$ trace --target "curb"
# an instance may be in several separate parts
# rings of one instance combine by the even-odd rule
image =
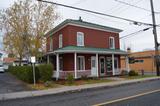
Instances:
[[[87,91],[99,89],[110,88],[118,87],[119,86],[130,85],[134,84],[139,83],[150,81],[160,80],[159,76],[154,78],[150,78],[140,79],[129,80],[116,82],[106,83],[91,84],[87,85],[73,86],[68,86],[60,88],[49,89],[47,90],[31,91],[26,91],[18,92],[10,93],[0,94],[0,101],[6,100],[17,99],[24,98],[35,97],[42,96],[51,95],[55,95],[67,93],[71,93],[78,92]]]

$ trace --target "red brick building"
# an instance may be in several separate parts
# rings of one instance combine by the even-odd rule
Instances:
[[[123,31],[122,30],[105,26],[95,24],[82,21],[83,20],[75,20],[67,19],[56,27],[50,31],[45,35],[47,38],[47,44],[46,48],[47,52],[47,61],[53,63],[55,67],[54,72],[54,77],[58,79],[65,79],[68,73],[69,74],[74,74],[72,75],[76,78],[80,78],[82,76],[94,77],[109,76],[118,74],[120,71],[120,56],[122,55],[126,55],[127,53],[121,50],[120,49],[119,36],[119,32]]]

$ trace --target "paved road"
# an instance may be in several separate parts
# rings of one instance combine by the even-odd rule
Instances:
[[[157,93],[153,93],[146,95],[142,96],[127,100],[121,101],[122,102],[117,102],[112,104],[104,105],[105,106],[160,106],[160,92],[155,92]]]
[[[140,83],[127,85],[126,86],[122,86],[111,88],[105,88],[90,90],[81,91],[77,92],[60,94],[37,97],[28,98],[11,100],[0,101],[0,106],[88,106],[108,101],[114,100],[120,98],[128,97],[129,96],[138,94],[144,92],[151,91],[156,89],[160,89],[160,80],[155,80],[157,81],[152,81]]]
[[[27,88],[25,84],[18,80],[13,76],[10,74],[6,72],[4,73],[0,73],[0,94],[4,93],[8,93],[13,92],[22,91],[29,90],[29,88]]]

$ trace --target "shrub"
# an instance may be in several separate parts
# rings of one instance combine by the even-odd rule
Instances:
[[[33,83],[33,75],[32,66],[10,66],[8,70],[10,70],[8,71],[17,77],[17,78],[25,82],[29,83]],[[36,81],[38,81],[39,77],[39,73],[35,68],[35,73]]]
[[[88,80],[88,76],[86,75],[82,75],[81,78],[83,80]]]
[[[67,76],[67,80],[68,84],[73,84],[74,80],[74,78],[72,74],[68,74]]]
[[[52,80],[53,70],[53,66],[50,64],[40,64],[42,65],[38,65],[37,68],[39,72],[39,78],[40,76],[39,80],[44,82]]]
[[[124,70],[122,70],[121,73],[122,76],[128,75],[128,71]]]
[[[133,70],[132,69],[129,73],[129,76],[138,76],[138,72],[137,72]]]

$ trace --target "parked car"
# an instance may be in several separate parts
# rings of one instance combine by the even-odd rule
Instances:
[[[0,65],[0,73],[4,73],[4,69],[3,65]]]

